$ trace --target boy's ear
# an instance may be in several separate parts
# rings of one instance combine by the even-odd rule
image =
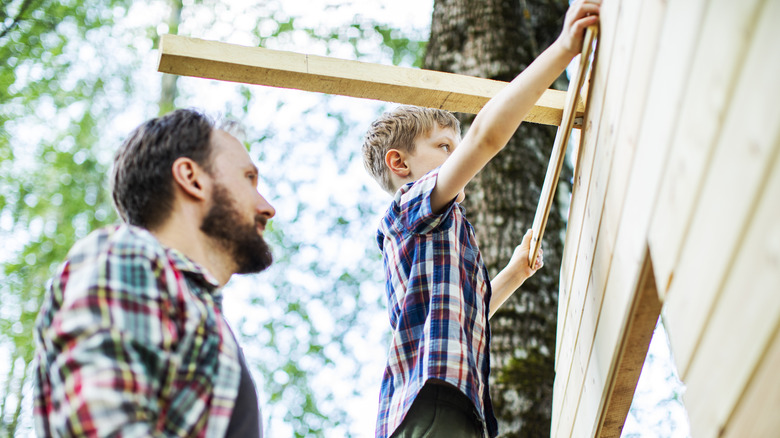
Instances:
[[[392,173],[401,178],[405,178],[409,176],[410,170],[406,162],[406,154],[402,151],[395,149],[389,149],[385,156],[385,163]]]
[[[175,185],[179,187],[186,194],[198,200],[204,200],[208,199],[206,191],[206,172],[194,161],[187,157],[179,157],[174,162],[172,166],[172,174]]]

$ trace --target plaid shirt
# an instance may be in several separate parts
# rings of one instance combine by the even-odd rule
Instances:
[[[224,436],[237,396],[241,372],[237,346],[222,315],[221,294],[213,277],[178,251],[163,247],[148,230],[122,225],[95,231],[74,246],[48,289],[36,325],[36,372],[34,382],[34,410],[36,431],[38,436],[115,436],[132,437],[165,436]]]
[[[470,399],[485,422],[490,436],[498,434],[488,391],[490,328],[487,320],[491,291],[487,272],[476,244],[473,228],[465,218],[463,208],[453,201],[440,215],[431,211],[430,199],[439,171],[435,169],[416,182],[400,188],[378,229],[377,239],[384,261],[389,314],[393,335],[382,383],[376,437],[385,438],[391,435],[402,422],[417,395],[428,379],[441,379],[457,387]]]

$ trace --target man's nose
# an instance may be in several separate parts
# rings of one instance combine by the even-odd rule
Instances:
[[[258,213],[269,219],[275,216],[275,209],[262,195],[258,194],[259,198],[259,201],[256,208]]]

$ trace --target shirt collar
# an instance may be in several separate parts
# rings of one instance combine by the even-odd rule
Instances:
[[[184,255],[184,254],[177,250],[172,248],[166,248],[166,252],[172,261],[175,268],[203,284],[211,293],[219,287],[219,283],[215,277],[204,268]]]

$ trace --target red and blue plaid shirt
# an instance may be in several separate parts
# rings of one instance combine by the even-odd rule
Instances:
[[[491,292],[487,271],[476,243],[473,228],[465,218],[463,208],[453,200],[440,215],[431,210],[430,197],[438,176],[437,168],[417,181],[400,188],[380,224],[377,236],[385,267],[389,317],[392,328],[392,339],[381,388],[376,438],[385,438],[391,435],[401,423],[423,385],[430,379],[440,379],[457,387],[470,399],[486,424],[490,437],[498,433],[488,391],[490,333],[488,315]]]
[[[221,312],[221,293],[216,280],[207,272],[176,250],[163,247],[148,230],[124,225],[95,231],[74,246],[48,289],[36,325],[36,372],[34,382],[34,411],[37,436],[107,436],[140,437],[163,436],[225,436],[238,391],[241,372],[237,346]]]

